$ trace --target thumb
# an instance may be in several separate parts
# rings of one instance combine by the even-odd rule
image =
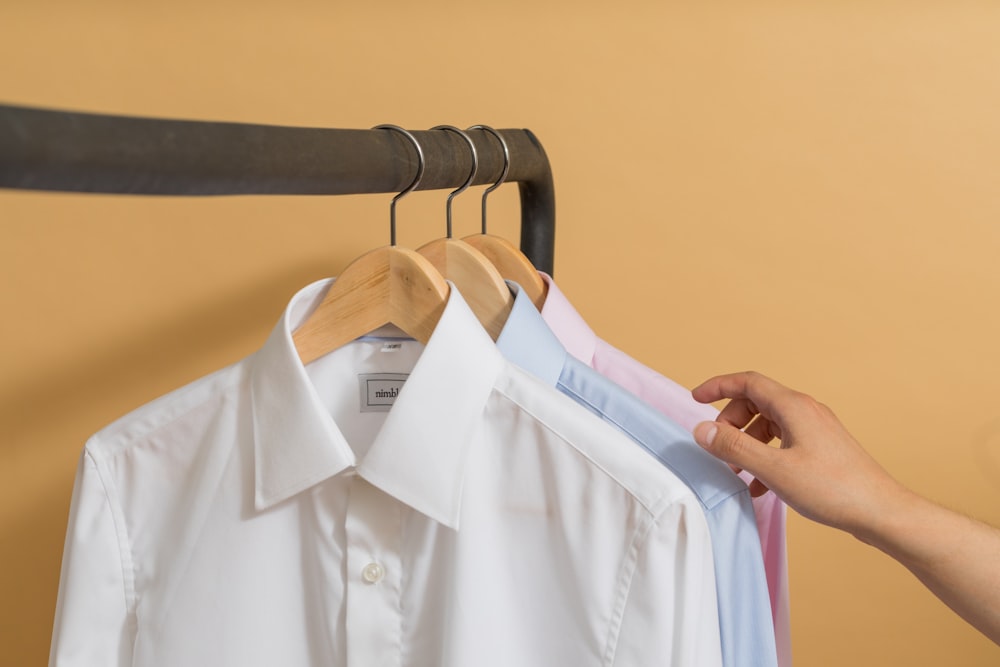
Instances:
[[[776,450],[731,425],[717,422],[702,422],[695,427],[693,434],[697,443],[716,457],[737,468],[746,470],[755,476],[766,471],[770,459]]]

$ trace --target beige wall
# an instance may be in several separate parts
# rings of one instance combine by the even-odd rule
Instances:
[[[555,169],[558,207],[556,278],[598,332],[625,350],[689,386],[717,372],[756,367],[831,404],[877,458],[909,485],[956,509],[1000,525],[1000,412],[997,391],[1000,285],[1000,6],[993,2],[619,3],[411,3],[167,3],[94,2],[0,3],[0,99],[10,103],[172,117],[359,128],[390,121],[417,130],[441,123],[531,128],[543,141]],[[290,295],[313,278],[335,274],[362,251],[386,242],[387,197],[168,199],[1,192],[0,202],[0,616],[0,647],[11,665],[40,664],[47,653],[68,504],[78,454],[87,436],[119,415],[173,388],[250,353],[261,343]],[[794,652],[799,665],[997,665],[1000,651],[956,619],[902,568],[853,539],[789,516]],[[401,242],[414,246],[441,234],[443,193],[418,193],[401,205]],[[512,186],[501,190],[493,214],[497,232],[516,238],[517,196]],[[475,231],[476,196],[469,196],[456,210],[459,230]]]

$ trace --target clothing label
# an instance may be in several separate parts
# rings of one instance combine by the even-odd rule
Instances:
[[[369,412],[389,411],[396,399],[403,385],[408,377],[408,374],[396,373],[373,373],[359,375],[360,395],[360,412]]]
[[[394,352],[398,351],[402,349],[402,343],[395,342],[393,343],[384,343],[381,347],[380,352]]]

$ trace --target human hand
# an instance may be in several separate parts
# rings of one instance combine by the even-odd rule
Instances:
[[[695,440],[708,451],[737,469],[746,470],[756,478],[749,489],[756,497],[771,489],[787,504],[809,519],[850,532],[863,539],[872,521],[894,500],[906,494],[906,489],[897,482],[864,450],[828,407],[805,394],[790,389],[759,373],[746,372],[713,377],[694,389],[691,395],[700,402],[707,403],[726,398],[731,399],[714,422],[703,422],[694,429]],[[766,445],[776,438],[781,440],[780,448]]]

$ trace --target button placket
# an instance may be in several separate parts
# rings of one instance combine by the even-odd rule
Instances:
[[[401,620],[400,615],[401,575],[400,569],[401,507],[397,501],[359,477],[352,480],[345,528],[347,540],[347,583],[346,592],[347,664],[351,667],[373,665],[399,665],[401,658]]]

